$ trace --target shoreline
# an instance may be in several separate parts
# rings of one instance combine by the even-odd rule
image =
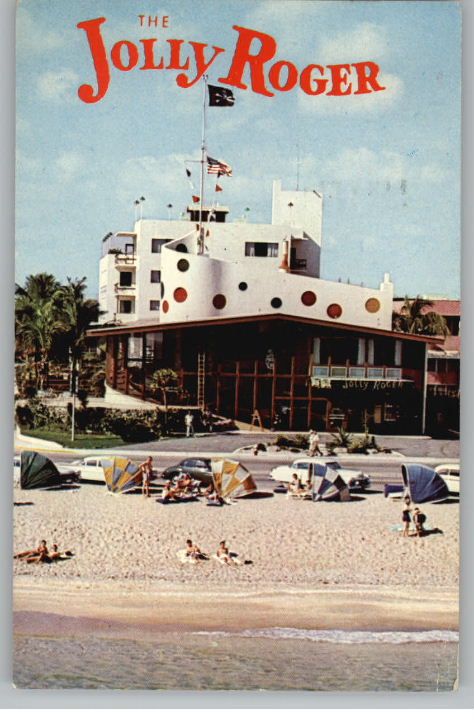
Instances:
[[[106,635],[144,639],[163,633],[205,631],[220,631],[239,632],[244,630],[283,627],[312,630],[418,631],[427,630],[458,630],[458,601],[457,588],[417,588],[350,586],[334,588],[267,587],[254,591],[236,588],[232,593],[224,587],[205,592],[194,586],[183,588],[172,585],[145,587],[114,582],[80,583],[69,581],[30,582],[16,577],[14,597],[14,635],[44,635],[58,637],[85,634]]]

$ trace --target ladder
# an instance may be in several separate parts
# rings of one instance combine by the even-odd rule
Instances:
[[[205,409],[205,384],[206,362],[206,352],[198,352],[197,384],[197,403],[200,409]]]

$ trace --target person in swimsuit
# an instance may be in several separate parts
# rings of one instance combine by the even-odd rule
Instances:
[[[150,497],[150,486],[153,474],[153,461],[150,455],[145,462],[140,465],[140,469],[142,473],[142,494],[146,497]]]
[[[192,540],[188,539],[186,542],[186,556],[195,559],[208,559],[208,558]]]
[[[226,545],[225,540],[224,540],[220,542],[219,547],[216,553],[216,555],[219,559],[228,564],[232,563],[231,562],[231,559],[229,550],[227,546]]]
[[[420,511],[418,507],[415,507],[413,514],[413,519],[417,536],[420,537],[424,534],[424,526],[425,518],[424,514]]]
[[[411,501],[409,497],[405,497],[405,503],[404,508],[402,512],[402,521],[404,525],[402,536],[407,538],[409,535],[410,528],[411,522],[411,512],[410,505]]]

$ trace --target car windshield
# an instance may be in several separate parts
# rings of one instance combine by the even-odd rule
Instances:
[[[309,463],[307,462],[295,462],[292,467],[296,468],[297,469],[308,469],[309,467]]]

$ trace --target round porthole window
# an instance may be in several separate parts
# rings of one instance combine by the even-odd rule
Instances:
[[[245,282],[240,282],[238,286],[239,290],[243,291],[247,290],[248,286],[249,285]]]
[[[309,307],[315,304],[317,299],[316,294],[312,291],[305,291],[301,296],[301,300],[302,304]]]
[[[169,309],[169,304],[167,300],[164,300],[162,304],[162,311],[165,313],[167,313]]]
[[[164,297],[165,291],[165,287],[163,282],[160,283],[160,287],[161,299],[165,298]]]
[[[342,314],[343,311],[341,306],[336,303],[332,303],[334,304],[330,304],[327,308],[327,313],[330,318],[335,319],[339,318]]]
[[[186,272],[189,268],[189,263],[186,258],[185,260],[184,258],[178,261],[177,266],[178,270],[180,270],[182,272]]]
[[[366,310],[371,313],[375,313],[379,311],[380,309],[380,301],[376,298],[370,298],[366,301],[365,306]]]
[[[226,298],[223,294],[218,294],[214,296],[213,301],[213,305],[216,309],[220,310],[224,308],[226,305]]]
[[[281,307],[282,305],[282,300],[278,297],[274,297],[271,301],[271,306],[275,309],[277,309]]]
[[[176,302],[182,303],[183,302],[187,299],[187,292],[184,288],[180,287],[179,287],[174,290],[173,296]]]
[[[181,243],[179,243],[176,247],[176,251],[182,253],[187,253],[188,251],[188,250],[185,244]]]

